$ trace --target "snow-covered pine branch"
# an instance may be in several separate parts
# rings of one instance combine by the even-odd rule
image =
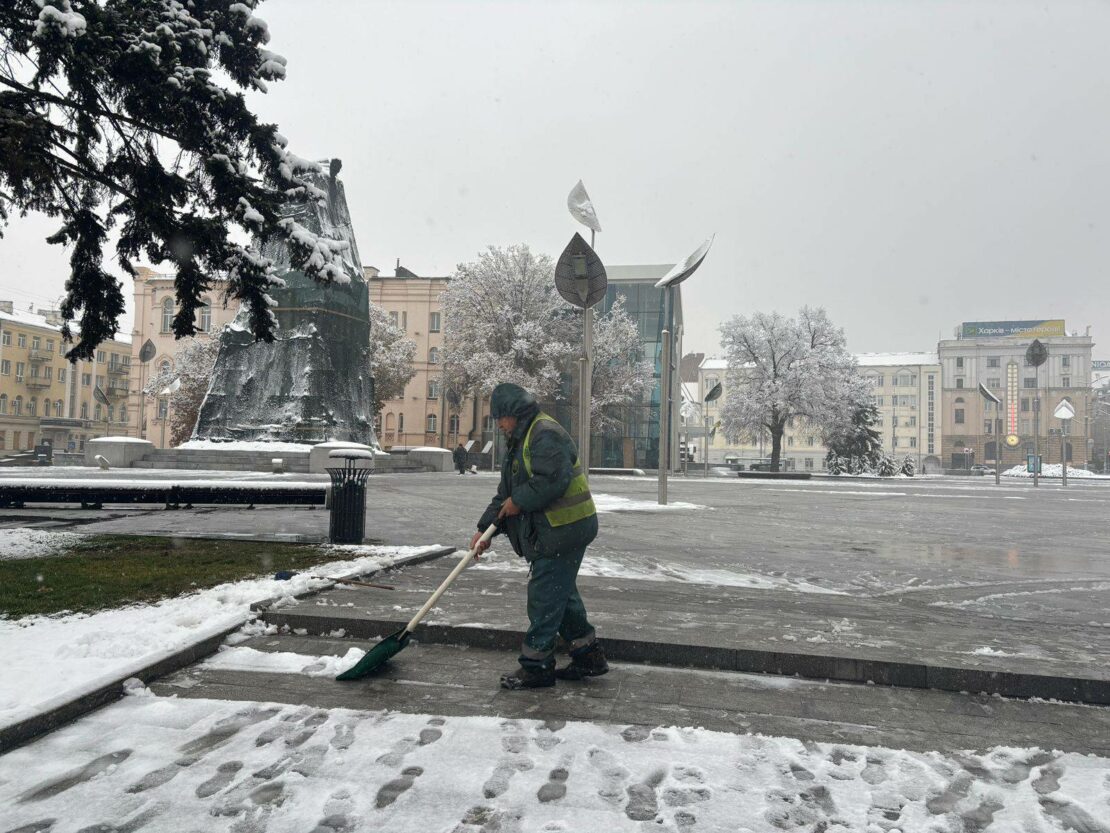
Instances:
[[[272,340],[276,322],[267,303],[267,290],[279,283],[273,263],[233,240],[236,225],[263,239],[274,237],[289,241],[295,268],[322,282],[345,280],[341,248],[282,218],[282,205],[299,198],[322,199],[327,195],[305,177],[321,167],[292,153],[275,125],[263,123],[248,108],[242,90],[261,89],[285,76],[286,60],[264,46],[271,39],[266,23],[254,14],[259,0],[188,2],[181,0],[11,0],[0,5],[0,114],[4,152],[0,154],[0,224],[12,214],[32,210],[58,218],[61,227],[47,241],[69,247],[71,272],[62,308],[64,338],[78,337],[68,356],[89,359],[100,342],[115,335],[124,306],[121,282],[104,270],[104,250],[112,227],[120,229],[115,253],[121,269],[133,276],[136,259],[173,264],[178,312],[172,326],[176,337],[195,335],[196,312],[216,276],[227,276],[228,295],[250,308],[250,330],[257,339]],[[79,334],[69,327],[79,320]]]

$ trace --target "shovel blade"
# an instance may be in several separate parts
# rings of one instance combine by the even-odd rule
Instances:
[[[410,634],[403,630],[390,635],[383,639],[369,651],[353,666],[336,677],[337,681],[347,681],[360,679],[375,671],[403,649],[409,641]]]

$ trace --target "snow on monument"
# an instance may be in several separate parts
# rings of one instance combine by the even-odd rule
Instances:
[[[348,281],[323,285],[293,269],[285,243],[272,239],[263,243],[262,254],[274,261],[286,286],[270,291],[279,328],[273,343],[255,342],[242,314],[221,334],[219,354],[194,433],[194,439],[250,441],[257,440],[316,443],[332,439],[377,444],[372,425],[373,381],[369,373],[369,295],[341,182],[336,178],[342,163],[337,158],[324,163],[327,172],[307,177],[328,195],[326,202],[300,201],[287,205],[285,216],[323,237],[348,243],[343,259]]]

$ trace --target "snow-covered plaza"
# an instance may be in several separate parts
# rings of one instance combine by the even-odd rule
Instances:
[[[523,621],[524,565],[502,544],[468,570],[432,612],[416,644],[365,683],[340,684],[332,678],[414,608],[451,566],[453,554],[381,575],[391,590],[332,585],[307,576],[239,582],[160,603],[97,613],[0,621],[7,665],[0,696],[5,726],[129,675],[191,642],[230,630],[215,654],[144,685],[135,680],[125,686],[129,695],[0,757],[0,797],[7,830],[114,829],[484,831],[545,830],[1104,831],[1110,809],[1110,715],[1105,705],[961,692],[959,682],[880,684],[919,667],[981,680],[1010,675],[1025,685],[1059,687],[1083,678],[1095,700],[1107,688],[1109,570],[1098,532],[1110,503],[1110,485],[1097,481],[1072,484],[940,479],[817,479],[805,482],[675,478],[670,507],[660,510],[649,478],[594,476],[603,533],[586,558],[580,585],[618,660],[606,678],[533,692],[499,692],[496,675],[513,663]],[[39,557],[84,535],[128,534],[323,542],[327,512],[291,507],[161,509],[117,506],[94,510],[34,505],[0,512],[0,539],[8,556]],[[487,474],[382,474],[371,478],[365,547],[343,550],[315,576],[362,574],[442,545],[463,546],[495,481]],[[712,670],[713,663],[767,662],[772,656],[799,676]],[[857,682],[842,668],[821,679],[818,669],[840,658],[865,669]],[[314,475],[196,474],[208,478],[314,480]],[[278,599],[256,619],[251,602]],[[622,651],[639,651],[649,662],[620,660]],[[57,469],[42,477],[99,476]],[[127,476],[157,481],[165,471]]]

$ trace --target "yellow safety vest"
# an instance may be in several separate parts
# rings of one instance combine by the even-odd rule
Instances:
[[[551,527],[563,526],[596,514],[596,510],[586,477],[576,455],[573,463],[572,478],[564,494],[543,511]],[[563,430],[556,419],[541,412],[530,425],[525,437],[522,453],[525,469],[529,479],[533,476],[531,465],[531,453],[530,444],[532,433],[539,425],[539,430]]]

